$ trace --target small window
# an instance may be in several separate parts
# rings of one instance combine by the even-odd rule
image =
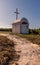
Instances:
[[[22,24],[27,24],[27,22],[23,22]]]

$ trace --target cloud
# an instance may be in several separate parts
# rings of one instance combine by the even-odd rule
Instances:
[[[8,28],[12,26],[6,22],[0,21],[0,28]]]

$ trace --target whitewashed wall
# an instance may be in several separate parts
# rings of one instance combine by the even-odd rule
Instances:
[[[16,23],[18,24],[13,24],[12,27],[12,32],[15,33],[20,33],[20,23]]]

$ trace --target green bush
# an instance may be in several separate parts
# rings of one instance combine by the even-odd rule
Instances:
[[[0,28],[0,31],[8,31],[6,32],[10,31],[11,33],[12,29],[10,28]]]
[[[40,34],[40,28],[38,29],[29,29],[29,34]]]
[[[33,34],[33,29],[29,29],[29,34]]]

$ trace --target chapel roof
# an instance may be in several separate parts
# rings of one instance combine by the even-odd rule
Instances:
[[[18,19],[12,22],[14,23],[12,24],[17,23],[21,21],[21,19]]]
[[[28,24],[28,20],[25,18],[21,18],[23,19],[18,19],[14,21],[13,21],[12,25],[13,24],[20,22],[24,20],[27,21]]]

